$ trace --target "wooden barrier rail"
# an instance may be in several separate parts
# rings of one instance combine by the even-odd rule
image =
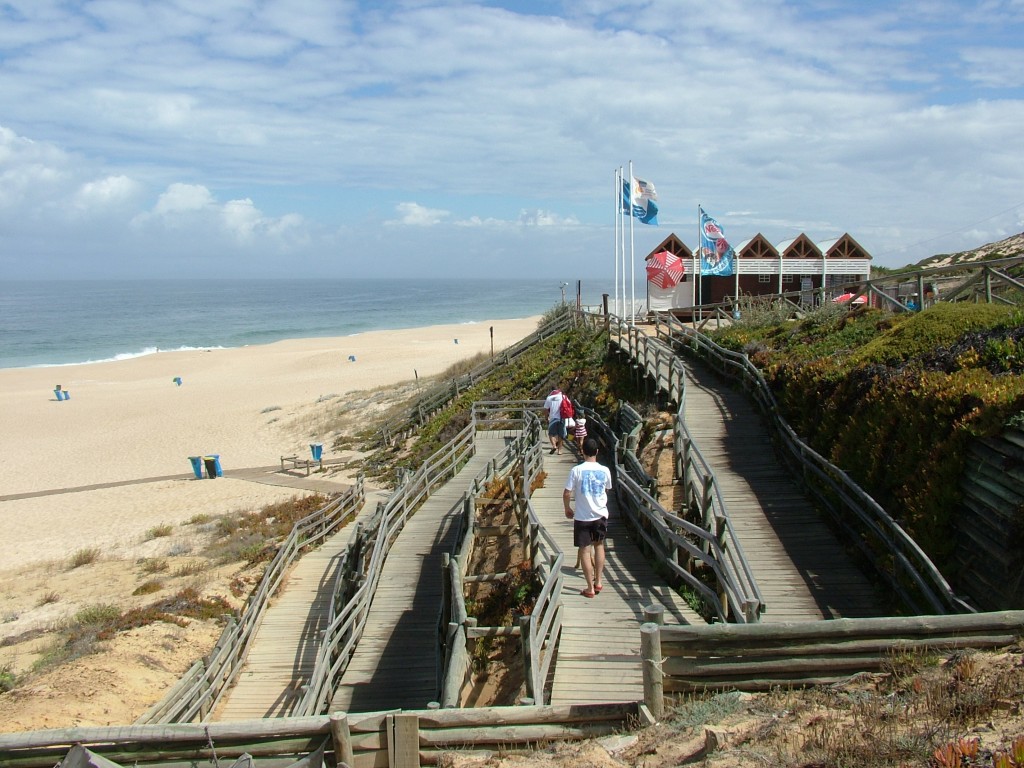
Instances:
[[[957,613],[975,610],[955,593],[935,565],[917,544],[881,506],[842,470],[807,446],[782,417],[773,395],[759,370],[743,355],[723,348],[704,335],[687,327],[671,316],[659,316],[656,325],[658,334],[688,353],[699,356],[722,375],[741,384],[761,410],[778,437],[783,456],[807,488],[830,514],[849,542],[859,547],[878,572],[896,591],[913,612]]]
[[[567,307],[564,311],[555,313],[537,330],[471,371],[453,379],[436,385],[420,396],[407,412],[386,423],[380,430],[382,439],[387,445],[403,439],[422,426],[436,413],[445,407],[476,382],[511,362],[536,344],[573,326],[578,316]]]
[[[482,751],[505,752],[534,748],[555,741],[600,737],[653,721],[643,704],[636,703],[511,708],[494,707],[463,710],[421,710],[328,715],[175,726],[144,725],[62,729],[0,735],[0,763],[7,768],[53,768],[77,743],[104,758],[124,765],[182,768],[199,764],[224,764],[248,753],[257,766],[283,766],[320,750],[330,755],[329,765],[345,763],[353,768],[384,766],[403,768],[437,764],[441,753],[454,750],[463,755]]]
[[[475,452],[475,424],[471,421],[456,437],[429,457],[417,471],[406,477],[404,482],[375,513],[360,532],[359,546],[363,572],[350,575],[347,581],[339,579],[336,584],[334,616],[325,630],[310,680],[295,713],[308,716],[322,713],[328,708],[335,685],[341,679],[362,634],[369,608],[390,547],[408,520],[429,496],[457,473]],[[343,588],[346,583],[351,584],[353,576],[358,579],[358,586],[352,594]]]
[[[535,573],[542,586],[530,616],[523,617],[517,627],[477,627],[475,619],[467,615],[464,597],[465,570],[474,546],[476,493],[468,494],[464,504],[464,520],[458,549],[445,564],[446,572],[445,603],[442,609],[442,637],[446,637],[441,707],[459,707],[469,680],[470,665],[469,644],[482,637],[504,634],[521,637],[528,696],[531,702],[540,705],[546,700],[544,682],[547,678],[560,628],[562,571],[563,554],[540,523],[529,502],[530,487],[542,468],[541,449],[541,422],[533,412],[543,409],[542,400],[474,403],[474,421],[484,429],[518,427],[519,435],[511,442],[508,466],[511,470],[511,487],[520,532]]]
[[[987,613],[840,620],[752,625],[660,626],[651,622],[640,627],[646,705],[657,719],[664,711],[664,695],[718,690],[762,691],[777,687],[795,687],[836,683],[856,673],[882,670],[896,653],[934,654],[961,649],[984,649],[1004,647],[1019,641],[1024,634],[1024,610]]]
[[[610,343],[625,353],[653,384],[678,406],[674,421],[675,475],[684,492],[684,508],[693,507],[700,511],[701,522],[699,526],[662,507],[654,496],[653,482],[628,455],[622,459],[625,481],[616,485],[622,492],[620,502],[646,543],[648,551],[699,594],[719,621],[756,622],[765,608],[764,600],[734,529],[713,472],[690,435],[685,422],[685,368],[669,345],[617,320],[600,318],[609,325]],[[718,587],[714,590],[692,574],[695,559],[701,561],[715,574]],[[625,447],[631,451],[637,447],[634,440]],[[638,415],[626,420],[637,421]]]
[[[249,597],[238,619],[229,621],[213,650],[204,660],[197,662],[162,699],[139,718],[138,723],[180,723],[206,719],[235,679],[245,660],[250,646],[271,599],[276,592],[290,566],[305,548],[319,544],[354,516],[365,501],[364,478],[361,474],[350,488],[323,507],[295,523],[292,530],[265,571],[258,587]]]

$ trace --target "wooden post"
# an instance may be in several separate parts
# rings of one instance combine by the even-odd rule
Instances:
[[[644,700],[645,704],[656,720],[662,719],[664,712],[664,692],[660,638],[660,629],[658,625],[653,623],[646,623],[641,626],[641,648]]]
[[[409,713],[399,713],[387,716],[389,768],[420,768],[418,744],[419,736],[418,715]]]
[[[335,713],[330,716],[330,727],[335,753],[335,758],[338,763],[345,763],[350,766],[354,765],[354,754],[348,720],[346,713]]]
[[[443,626],[448,624],[450,620],[450,607],[452,592],[456,589],[456,585],[450,582],[448,575],[450,567],[450,553],[442,553],[442,581],[441,604],[441,625]],[[457,586],[461,588],[461,584]]]
[[[536,699],[536,693],[534,690],[533,661],[531,648],[530,625],[530,616],[519,616],[520,636],[524,669],[524,675],[528,697]]]
[[[644,623],[652,623],[660,626],[664,624],[664,606],[653,603],[643,608]]]

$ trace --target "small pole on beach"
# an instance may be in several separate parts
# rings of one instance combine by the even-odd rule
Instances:
[[[492,361],[494,356],[494,329],[492,325],[489,330],[490,330],[490,354]]]

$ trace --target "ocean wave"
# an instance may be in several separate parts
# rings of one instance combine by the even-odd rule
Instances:
[[[89,359],[75,362],[53,363],[42,363],[25,366],[29,368],[51,368],[114,362],[139,358],[155,354],[171,352],[198,351],[225,350],[229,348],[222,346],[182,346],[173,348],[147,347],[140,351],[114,354],[112,357]]]

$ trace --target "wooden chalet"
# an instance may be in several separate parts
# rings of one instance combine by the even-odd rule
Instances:
[[[793,239],[774,245],[759,233],[735,248],[735,273],[730,276],[706,276],[700,281],[700,260],[674,233],[670,235],[651,251],[647,258],[655,253],[666,250],[683,258],[687,266],[683,279],[674,289],[662,290],[648,284],[649,309],[662,310],[723,302],[738,296],[806,292],[808,302],[813,291],[823,288],[827,291],[869,278],[871,256],[848,234],[815,244],[804,232]]]

